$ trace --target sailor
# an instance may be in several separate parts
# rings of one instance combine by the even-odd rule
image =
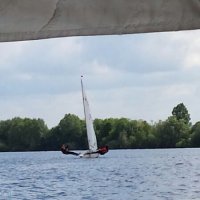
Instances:
[[[108,152],[109,149],[108,146],[105,146],[100,148],[97,150],[97,154],[98,153],[101,155],[103,155]]]
[[[68,155],[69,154],[78,156],[80,154],[75,152],[69,151],[69,146],[64,144],[61,146],[61,149],[62,153]]]
[[[86,152],[85,155],[93,154],[100,153],[98,154],[103,155],[109,151],[109,150],[108,146],[103,146],[105,147],[102,147],[98,149],[96,150],[98,151],[90,152]]]

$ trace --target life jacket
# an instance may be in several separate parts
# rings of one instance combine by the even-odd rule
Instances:
[[[66,154],[66,149],[65,148],[61,148],[62,153],[65,154]]]
[[[68,152],[68,148],[65,147],[67,146],[62,145],[61,148],[61,150],[63,154],[67,154]]]
[[[108,152],[108,148],[107,147],[103,147],[99,149],[99,153],[102,155]]]

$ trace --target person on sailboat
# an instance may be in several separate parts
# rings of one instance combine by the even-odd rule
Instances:
[[[61,147],[61,149],[62,153],[68,155],[69,154],[78,156],[80,154],[75,152],[69,151],[69,149],[68,145],[63,144]]]
[[[90,154],[94,154],[99,153],[97,154],[103,155],[109,151],[109,150],[108,146],[105,146],[98,149],[98,150],[93,152],[89,152],[85,153],[86,155]]]
[[[109,150],[108,146],[105,146],[100,148],[95,152],[98,153],[101,155],[103,155],[109,151]]]

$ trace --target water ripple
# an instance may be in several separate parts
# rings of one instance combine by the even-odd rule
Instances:
[[[200,149],[168,149],[163,150],[119,150],[111,151],[104,157],[97,159],[79,159],[75,157],[62,155],[60,152],[41,152],[19,153],[0,153],[0,199],[56,199],[60,200],[64,199],[77,200],[97,200],[101,199],[110,200],[167,200],[177,200],[200,199],[200,183],[199,179],[200,175],[200,160],[198,158],[200,153]]]

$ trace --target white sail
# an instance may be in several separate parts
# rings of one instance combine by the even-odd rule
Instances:
[[[89,149],[90,152],[93,152],[97,150],[97,142],[95,132],[93,126],[93,122],[92,117],[90,111],[89,105],[85,91],[83,86],[83,82],[81,78],[82,95],[83,99],[83,101],[84,111],[86,123],[87,134]]]

